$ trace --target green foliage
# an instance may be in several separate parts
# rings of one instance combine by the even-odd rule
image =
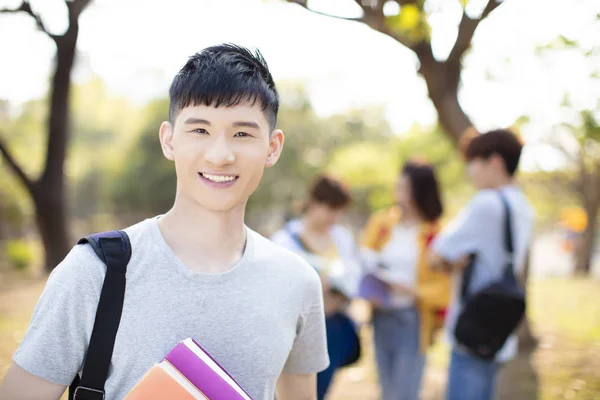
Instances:
[[[464,166],[453,145],[439,129],[425,130],[416,127],[401,135],[393,134],[381,108],[355,110],[325,118],[316,114],[305,91],[301,86],[284,82],[279,85],[282,101],[278,124],[285,132],[286,140],[282,156],[276,166],[265,171],[261,184],[249,201],[247,214],[252,220],[294,210],[294,203],[305,199],[308,184],[315,175],[324,171],[341,177],[351,185],[354,199],[353,212],[363,216],[391,204],[393,200],[393,186],[403,163],[412,158],[425,158],[436,167],[445,203],[445,218],[452,218],[475,191],[464,177]],[[158,138],[158,126],[168,116],[168,99],[155,100],[140,110],[108,94],[100,81],[94,80],[74,90],[74,141],[67,167],[70,191],[70,212],[87,232],[90,224],[104,226],[110,222],[93,222],[102,216],[145,216],[165,212],[173,203],[176,184],[174,165],[163,157]],[[0,120],[0,129],[22,132],[10,142],[11,148],[32,173],[43,158],[43,121],[46,112],[41,101],[27,103],[17,118]],[[527,193],[534,204],[540,225],[549,226],[554,222],[562,207],[578,204],[572,190],[564,190],[561,184],[574,177],[554,172],[519,175]],[[0,179],[7,184],[0,186],[0,234],[10,237],[20,236],[26,227],[25,221],[33,222],[33,208],[19,182],[3,167],[0,171]],[[598,138],[598,126],[590,110],[589,118],[583,115],[586,137]],[[29,149],[33,149],[31,158],[27,156]]]
[[[35,179],[40,173],[42,169],[45,156],[45,149],[47,141],[45,124],[47,117],[47,108],[45,99],[39,99],[30,101],[22,105],[16,117],[4,119],[0,119],[0,133],[6,141],[14,157],[25,172]]]
[[[10,240],[6,242],[4,250],[9,263],[14,269],[19,270],[23,270],[27,268],[31,263],[33,259],[33,254],[27,242],[21,239],[15,240]]]
[[[573,189],[567,185],[573,180],[573,173],[568,171],[539,171],[535,172],[520,173],[517,178],[520,184],[523,188],[530,202],[535,209],[536,219],[536,228],[539,230],[545,230],[554,227],[558,219],[562,209],[576,205],[578,201],[577,196]]]
[[[0,236],[6,236],[10,237],[16,235],[20,235],[23,231],[27,221],[32,216],[33,212],[32,205],[27,199],[27,194],[19,182],[7,169],[0,160],[0,182],[3,182],[0,186]]]
[[[403,164],[412,159],[423,159],[435,166],[442,193],[452,192],[452,196],[444,196],[446,207],[446,215],[452,215],[461,207],[472,192],[467,184],[463,175],[463,164],[452,145],[440,130],[426,131],[415,128],[409,133],[391,138],[383,142],[376,142],[365,140],[337,149],[333,154],[327,170],[339,174],[351,184],[356,198],[355,203],[363,212],[367,212],[389,206],[393,201],[393,188]]]
[[[73,140],[66,168],[70,179],[70,214],[78,219],[90,217],[97,213],[110,211],[111,189],[114,181],[119,179],[120,172],[113,174],[113,170],[120,171],[123,155],[129,156],[128,152],[121,150],[133,146],[133,142],[140,131],[141,112],[125,99],[111,96],[100,78],[96,77],[85,83],[74,87],[71,101],[73,112]]]
[[[428,22],[426,13],[423,8],[423,2],[417,2],[414,4],[406,4],[400,7],[400,12],[396,15],[386,17],[385,22],[387,28],[394,32],[406,37],[413,42],[426,41],[430,40],[431,34],[431,27]]]
[[[286,212],[291,211],[293,201],[304,201],[308,184],[315,175],[326,169],[331,172],[331,168],[326,168],[333,154],[338,150],[369,139],[370,143],[383,143],[393,135],[381,109],[355,110],[344,116],[339,115],[324,119],[319,117],[313,109],[306,93],[301,87],[282,84],[280,90],[282,99],[290,99],[282,104],[278,125],[283,129],[286,138],[282,156],[276,165],[265,172],[261,184],[248,203],[248,214],[257,214],[273,211],[275,206],[284,206]]]
[[[124,213],[130,212],[134,213],[153,214],[163,213],[173,205],[176,183],[175,169],[172,163],[164,158],[160,145],[158,134],[158,128],[163,121],[168,120],[168,99],[160,99],[149,103],[143,112],[143,118],[146,122],[137,139],[131,146],[122,153],[122,158],[110,167],[108,172],[112,204],[115,212]]]

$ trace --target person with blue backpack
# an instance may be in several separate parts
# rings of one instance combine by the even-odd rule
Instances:
[[[360,339],[354,322],[346,311],[351,300],[356,294],[361,273],[358,249],[352,233],[338,222],[347,211],[351,201],[351,195],[348,189],[340,180],[328,175],[318,175],[310,185],[308,197],[301,216],[288,221],[283,228],[276,232],[271,238],[275,242],[298,254],[318,271],[323,284],[327,339],[330,366],[317,375],[317,400],[325,399],[336,372],[341,368],[356,362],[361,354]]]
[[[523,146],[519,139],[509,130],[495,130],[472,138],[465,148],[468,175],[478,190],[476,194],[461,212],[433,241],[429,264],[434,268],[454,273],[454,290],[446,321],[447,335],[452,346],[447,393],[447,400],[493,400],[496,377],[502,365],[516,356],[518,345],[515,330],[525,311],[525,298],[517,278],[523,270],[532,237],[534,222],[534,212],[522,190],[518,187],[515,178]]]
[[[227,44],[209,47],[191,56],[173,80],[170,90],[169,121],[162,122],[158,134],[164,156],[173,163],[178,178],[173,208],[121,231],[92,235],[82,240],[53,271],[34,311],[33,317],[0,389],[0,400],[58,400],[69,386],[71,400],[122,400],[135,384],[180,341],[193,337],[253,399],[303,400],[316,399],[316,374],[328,367],[322,288],[318,274],[306,261],[248,228],[244,222],[246,203],[259,184],[265,168],[275,165],[281,153],[285,135],[276,128],[279,98],[271,73],[260,53],[238,46]]]

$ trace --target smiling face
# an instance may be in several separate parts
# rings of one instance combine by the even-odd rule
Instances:
[[[165,122],[161,125],[160,138],[164,155],[168,159],[174,161],[177,175],[177,196],[192,202],[212,211],[228,211],[246,204],[249,197],[256,189],[262,177],[264,168],[274,165],[278,159],[282,149],[284,137],[280,130],[270,131],[269,124],[259,104],[244,103],[231,107],[217,107],[201,105],[185,107],[178,114],[173,124]]]

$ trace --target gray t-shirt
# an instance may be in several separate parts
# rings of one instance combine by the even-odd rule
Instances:
[[[127,273],[127,285],[122,317],[115,344],[109,376],[105,387],[107,400],[122,399],[142,376],[180,341],[189,337],[196,339],[234,378],[256,400],[273,399],[276,382],[281,373],[304,374],[320,372],[328,366],[328,360],[321,284],[317,273],[302,259],[249,229],[245,252],[238,264],[228,271],[220,274],[203,274],[189,270],[172,252],[164,241],[155,217],[126,229],[132,244],[133,252]],[[77,245],[53,272],[37,305],[28,330],[13,359],[21,368],[44,379],[67,386],[81,368],[93,326],[97,306],[106,268],[88,245]]]
[[[477,292],[493,282],[501,279],[505,266],[506,253],[504,240],[505,228],[505,210],[499,192],[495,190],[480,190],[452,223],[437,236],[433,243],[433,251],[452,261],[458,260],[461,256],[476,252],[477,257],[469,286],[469,293]],[[510,185],[502,188],[502,192],[506,197],[510,206],[514,254],[513,268],[518,275],[523,269],[534,228],[534,212],[523,192],[516,186]],[[453,281],[454,287],[452,300],[446,320],[447,337],[454,346],[454,326],[461,311],[460,290],[462,282],[462,273],[455,273]],[[496,356],[496,361],[505,362],[516,356],[518,345],[517,336],[513,333]]]

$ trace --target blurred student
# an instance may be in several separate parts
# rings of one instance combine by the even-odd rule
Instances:
[[[371,301],[375,350],[382,400],[418,400],[425,362],[425,353],[433,341],[434,334],[442,325],[444,310],[449,300],[450,284],[447,274],[430,271],[427,259],[430,243],[439,230],[439,220],[443,210],[434,169],[426,163],[408,162],[404,166],[398,178],[395,194],[396,205],[371,217],[364,231],[362,241],[362,254],[368,274],[361,283],[361,295]],[[368,294],[366,288],[372,284],[379,289]]]
[[[360,344],[355,325],[345,311],[348,304],[355,294],[360,274],[356,244],[350,231],[339,224],[339,220],[344,216],[351,202],[351,197],[347,188],[338,180],[329,176],[319,176],[315,180],[309,190],[308,200],[300,217],[290,221],[279,231],[273,235],[272,240],[300,255],[319,272],[323,284],[328,351],[331,365],[324,371],[317,375],[317,391],[319,400],[324,399],[336,371],[341,367],[354,363],[360,355]]]
[[[461,294],[465,266],[472,270],[470,277],[466,282],[469,296],[506,277],[508,273],[516,276],[522,271],[531,239],[534,222],[534,213],[524,193],[514,181],[523,146],[514,134],[505,130],[496,130],[475,137],[468,145],[465,152],[469,177],[478,190],[476,194],[457,217],[434,241],[430,261],[433,267],[452,271],[455,285],[447,319],[447,333],[452,345],[452,349],[447,396],[448,400],[493,400],[496,377],[501,365],[514,357],[518,348],[516,334],[510,335],[499,350],[488,360],[477,355],[475,350],[457,342],[455,328],[464,305]],[[506,251],[507,220],[508,214],[511,228],[513,255]],[[470,265],[466,259],[475,254],[474,262]]]

